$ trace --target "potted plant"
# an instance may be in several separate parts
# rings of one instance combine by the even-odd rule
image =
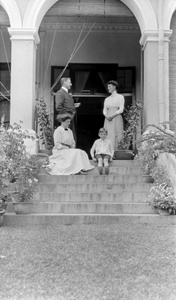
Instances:
[[[11,197],[7,187],[2,181],[0,178],[0,208],[6,210],[8,204],[11,200]]]
[[[149,205],[158,210],[159,213],[167,215],[171,214],[175,214],[176,210],[176,200],[175,193],[173,185],[171,181],[171,177],[169,176],[167,167],[160,162],[159,158],[162,153],[176,153],[176,138],[173,132],[166,129],[166,126],[158,126],[150,124],[144,128],[148,130],[140,137],[141,138],[137,141],[138,153],[138,158],[142,165],[145,174],[150,175],[153,180],[153,185],[150,190],[148,198],[149,202]]]
[[[6,129],[1,125],[0,132],[0,182],[1,188],[0,197],[2,201],[10,201],[10,196],[18,195],[18,199],[17,202],[26,202],[31,200],[34,195],[37,184],[37,177],[40,171],[42,165],[42,161],[38,155],[31,155],[26,151],[26,147],[24,143],[24,138],[29,138],[28,133],[22,130],[20,125],[15,124]]]
[[[0,226],[2,225],[3,221],[3,217],[5,213],[8,201],[8,199],[7,195],[4,190],[4,186],[1,180],[0,181]]]
[[[162,182],[164,183],[157,183],[155,184],[151,187],[149,197],[148,195],[149,205],[150,205],[157,210],[160,215],[165,215],[176,214],[176,198],[174,195],[174,191],[172,187],[167,184],[168,183]]]
[[[141,162],[145,173],[151,175],[156,181],[155,174],[159,173],[159,168],[157,162],[158,157],[162,153],[166,153],[175,154],[176,152],[176,138],[175,134],[171,131],[166,129],[166,127],[164,123],[162,126],[158,126],[153,124],[149,124],[144,128],[144,132],[141,136],[136,142],[137,147],[138,151],[138,157],[140,161]],[[162,171],[161,169],[159,176],[160,178],[162,175],[163,169]]]
[[[127,107],[124,111],[124,122],[125,124],[123,133],[121,141],[119,142],[118,149],[119,150],[115,151],[115,158],[118,159],[132,159],[134,158],[134,154],[133,151],[129,150],[132,145],[132,143],[133,139],[137,132],[137,126],[138,128],[141,112],[142,107],[141,103],[137,102]]]
[[[36,104],[36,110],[38,119],[38,123],[40,127],[40,133],[39,137],[42,141],[42,144],[45,145],[45,150],[40,150],[41,154],[42,152],[51,155],[51,151],[53,147],[54,143],[53,138],[53,129],[51,125],[49,114],[48,115],[46,104],[44,100],[45,99],[37,99]]]
[[[5,209],[1,207],[2,201],[1,199],[0,201],[0,227],[2,225],[3,221],[3,217],[5,213]]]

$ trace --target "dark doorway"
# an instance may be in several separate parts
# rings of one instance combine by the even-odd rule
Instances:
[[[106,85],[109,80],[117,80],[119,83],[119,92],[125,96],[125,106],[131,105],[132,101],[134,92],[135,74],[135,67],[120,67],[116,64],[70,64],[62,76],[70,77],[72,81],[72,92],[75,102],[80,102],[81,104],[77,110],[76,117],[77,145],[78,148],[85,150],[90,158],[90,149],[94,141],[94,140],[98,138],[98,132],[99,128],[103,127],[104,122],[103,109],[104,100],[108,95]],[[51,81],[51,86],[62,71],[64,67],[57,67],[53,66],[51,72],[52,76]],[[56,92],[61,87],[59,82],[55,87],[54,92]],[[54,126],[56,127],[59,125],[54,117]],[[56,116],[57,112],[55,111],[54,115]]]

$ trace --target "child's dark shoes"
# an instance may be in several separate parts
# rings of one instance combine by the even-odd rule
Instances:
[[[100,176],[101,175],[103,174],[103,167],[99,166],[98,168]]]

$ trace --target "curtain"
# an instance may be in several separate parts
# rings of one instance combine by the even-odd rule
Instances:
[[[88,71],[78,71],[76,72],[75,73],[75,92],[79,92],[79,93],[83,92],[85,86],[87,81],[90,74],[90,72]]]

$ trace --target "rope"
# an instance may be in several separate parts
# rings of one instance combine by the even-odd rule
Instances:
[[[1,96],[7,100],[10,101],[2,92],[0,92],[0,96]]]
[[[92,30],[95,25],[95,22],[91,27],[87,33],[78,47],[77,46],[78,43],[79,41],[84,28],[84,23],[83,25],[77,41],[74,48],[66,65],[62,71],[56,79],[54,83],[46,94],[41,97],[40,99],[42,99],[50,93],[57,84],[61,78],[67,67],[70,62],[79,49],[80,48],[87,37]],[[75,48],[77,47],[77,49]]]
[[[43,84],[42,89],[44,86],[45,82],[48,69],[51,56],[54,44],[56,33],[57,29],[55,27],[55,31],[53,37],[50,51],[48,60],[45,72]]]
[[[85,23],[84,23],[79,34],[77,41],[71,55],[72,56],[76,49],[78,43],[82,34],[84,27]]]
[[[10,94],[9,90],[7,90],[3,83],[0,81],[0,83],[2,86],[6,91],[9,95],[10,95]]]
[[[1,36],[4,49],[5,54],[8,67],[9,73],[11,76],[10,65],[9,67],[8,57],[5,44],[3,34],[1,29]]]

